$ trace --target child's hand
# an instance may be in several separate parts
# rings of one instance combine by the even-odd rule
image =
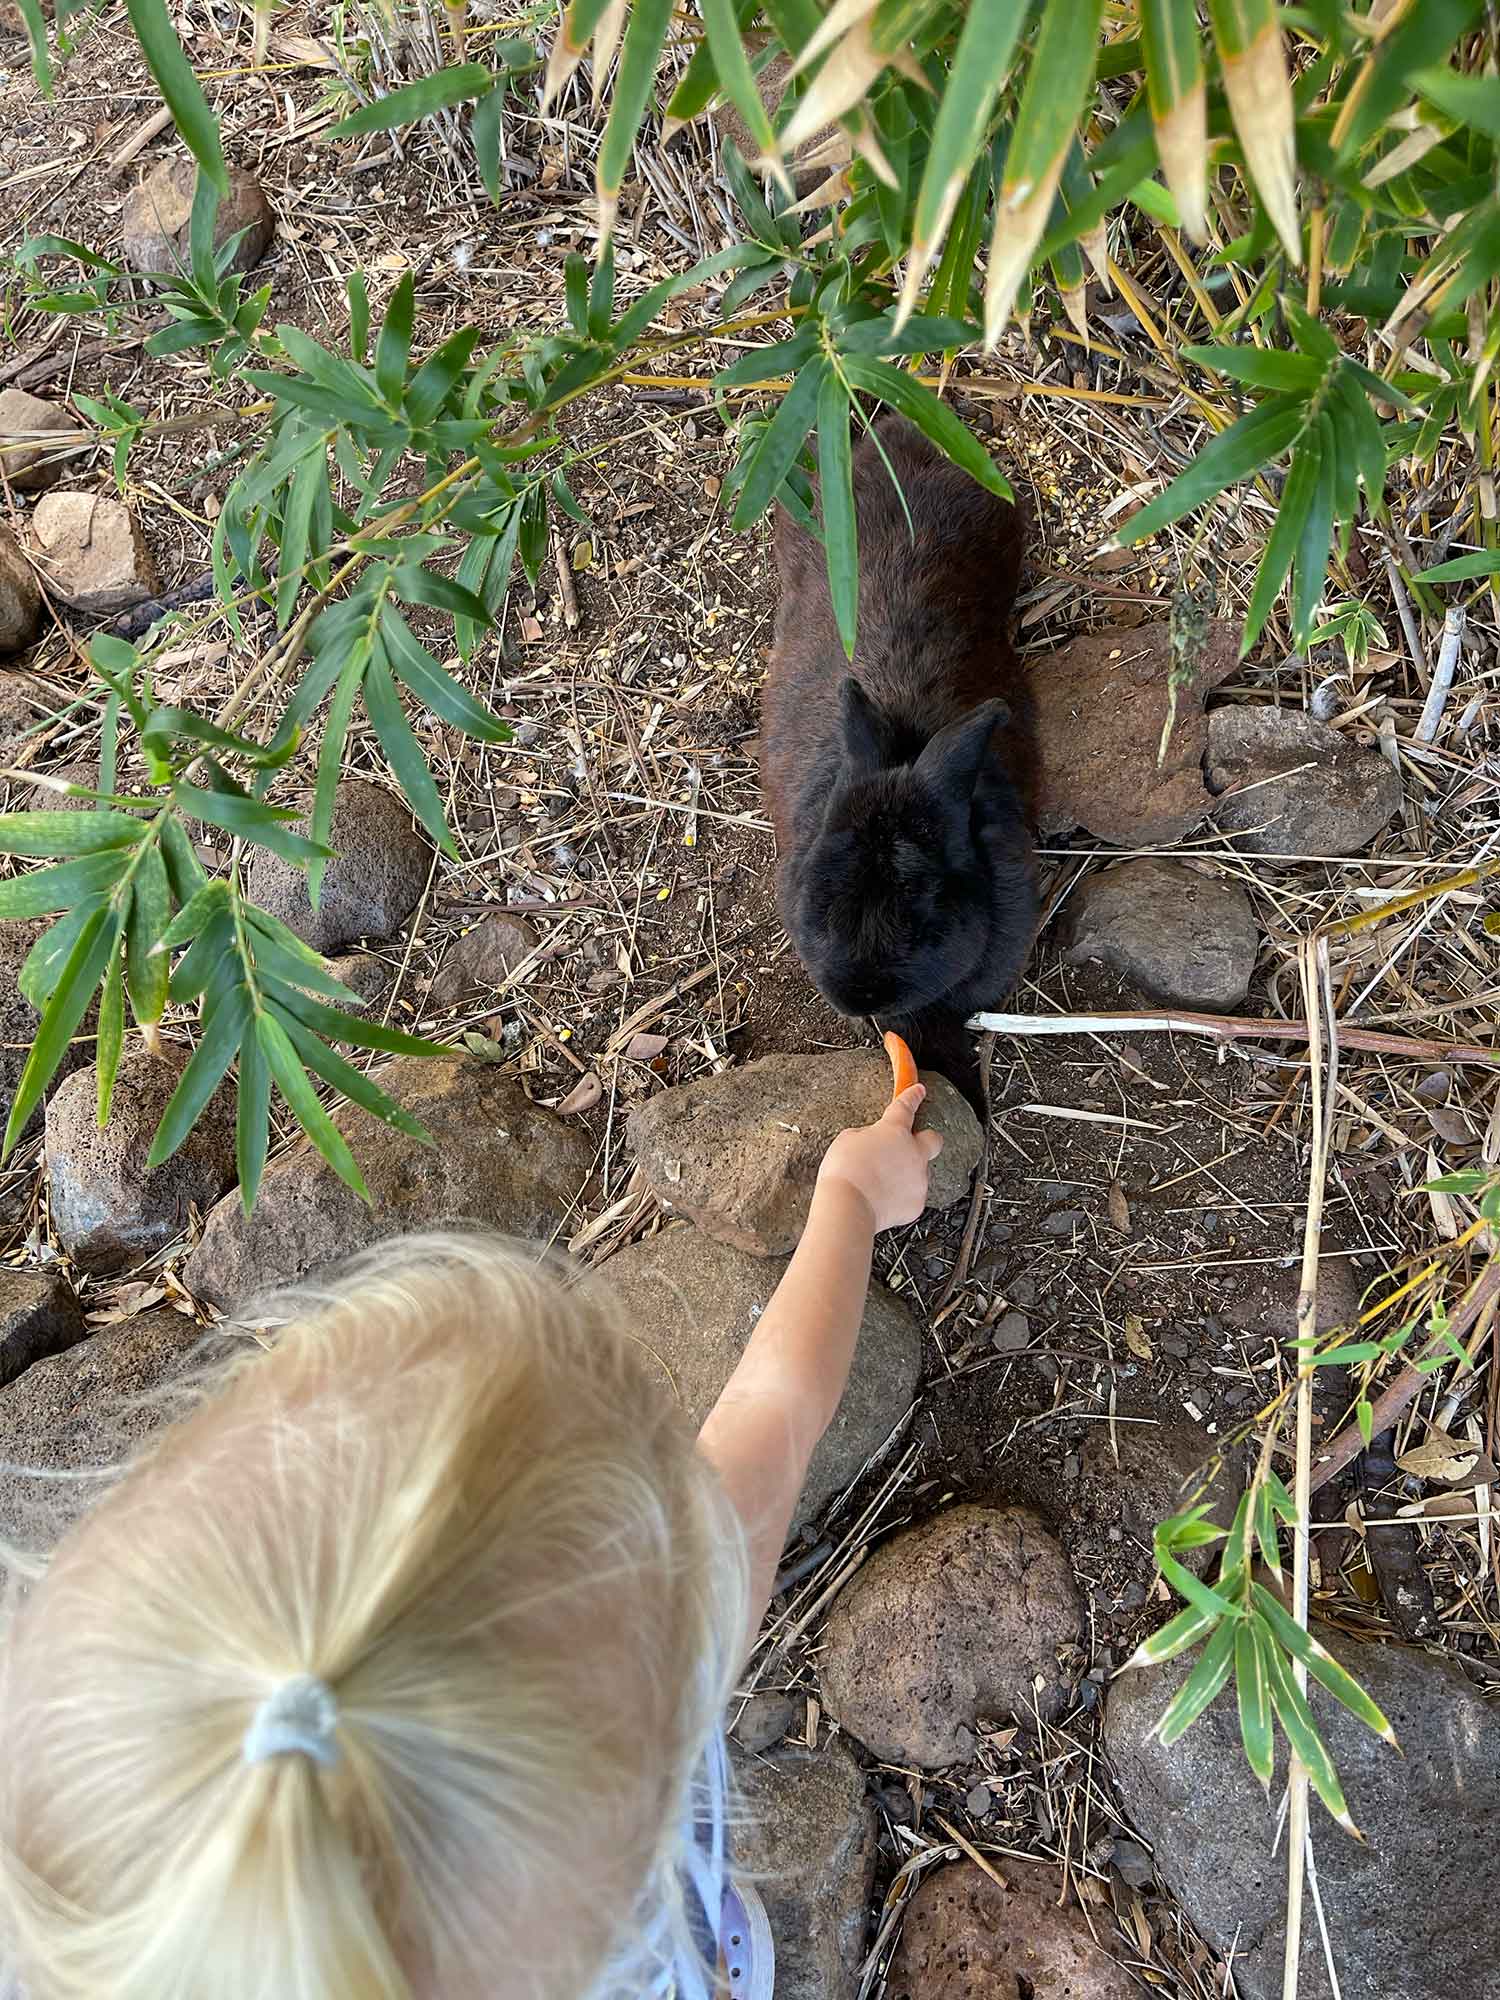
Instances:
[[[943,1148],[943,1137],[934,1131],[912,1132],[913,1121],[927,1093],[919,1082],[896,1097],[880,1119],[870,1126],[846,1130],[833,1141],[819,1169],[818,1184],[840,1183],[859,1194],[871,1210],[876,1232],[915,1221],[927,1206],[929,1166]]]

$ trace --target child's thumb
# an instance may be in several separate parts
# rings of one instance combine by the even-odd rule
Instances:
[[[927,1093],[925,1085],[919,1082],[911,1085],[892,1100],[883,1116],[883,1120],[890,1120],[901,1125],[907,1132],[911,1131],[915,1117],[924,1102]]]

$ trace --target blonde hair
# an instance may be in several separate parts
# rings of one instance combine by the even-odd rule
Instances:
[[[739,1666],[748,1596],[743,1537],[715,1478],[596,1290],[567,1289],[529,1254],[478,1239],[413,1238],[363,1259],[336,1289],[297,1298],[277,1339],[230,1367],[62,1540],[44,1578],[12,1604],[0,1642],[0,1918],[31,2000],[404,2000],[461,1994],[640,1994],[660,1969],[650,1954],[689,1948],[693,1922],[681,1885],[695,1778]],[[269,1696],[304,1675],[327,1684],[338,1706],[331,1768],[304,1753],[249,1760],[245,1734]]]

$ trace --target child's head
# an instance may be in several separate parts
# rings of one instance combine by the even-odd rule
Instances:
[[[325,2000],[452,2000],[612,1991],[643,1992],[650,1968],[622,1957],[648,1908],[688,1935],[677,1870],[699,1757],[730,1689],[743,1640],[746,1584],[739,1530],[688,1429],[601,1306],[519,1254],[474,1240],[415,1240],[365,1261],[337,1291],[306,1300],[267,1350],[252,1349],[62,1540],[43,1579],[11,1606],[0,1646],[0,1921],[31,2000]],[[336,1707],[331,1762],[277,1746],[276,1717],[301,1676],[325,1683]]]

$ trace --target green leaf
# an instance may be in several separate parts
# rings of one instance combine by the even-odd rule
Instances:
[[[74,943],[86,924],[104,905],[104,898],[98,897],[76,903],[34,941],[22,965],[17,982],[21,994],[39,1013],[43,1011],[66,964]]]
[[[595,341],[603,341],[609,329],[613,308],[616,268],[612,238],[601,245],[587,296],[585,318],[585,330]]]
[[[1270,1691],[1269,1640],[1255,1619],[1240,1620],[1235,1635],[1235,1670],[1240,1727],[1247,1763],[1268,1792],[1274,1769],[1274,1740]]]
[[[1022,0],[970,0],[934,124],[914,213],[911,236],[911,265],[903,297],[903,308],[915,302],[924,275],[946,231],[986,139],[991,113],[1008,74],[1016,40],[1028,10]]]
[[[7,1157],[46,1091],[85,1012],[114,951],[120,928],[118,913],[101,906],[79,931],[40,1023],[16,1088],[0,1151],[0,1159]]]
[[[334,140],[408,126],[452,105],[486,94],[494,85],[494,72],[481,63],[467,63],[431,73],[361,107],[330,128],[325,137]]]
[[[1500,81],[1493,75],[1461,74],[1444,66],[1432,66],[1414,71],[1406,76],[1406,83],[1465,132],[1481,132],[1491,139],[1500,140]]]
[[[428,357],[412,377],[404,398],[405,414],[413,426],[418,428],[431,422],[445,402],[462,375],[479,335],[478,327],[465,327],[459,329]]]
[[[606,128],[597,161],[596,182],[600,205],[601,229],[600,255],[607,246],[619,193],[645,111],[673,12],[673,0],[634,0],[626,29]]]
[[[965,321],[939,314],[913,314],[897,332],[892,317],[884,315],[858,322],[839,334],[837,344],[844,353],[919,355],[966,348],[981,339],[980,328]]]
[[[207,878],[188,835],[175,815],[167,815],[160,821],[160,844],[174,895],[179,905],[186,904],[197,892]]]
[[[297,817],[292,811],[268,806],[241,793],[204,789],[179,777],[174,786],[174,797],[183,811],[295,862],[329,858],[328,850],[290,830],[288,823]]]
[[[1292,1750],[1301,1759],[1314,1786],[1330,1813],[1351,1835],[1362,1838],[1350,1816],[1333,1762],[1301,1690],[1296,1685],[1287,1659],[1274,1644],[1266,1644],[1267,1669],[1272,1702]]]
[[[1238,1617],[1239,1607],[1214,1590],[1176,1560],[1162,1544],[1158,1536],[1155,1551],[1156,1559],[1166,1581],[1186,1600],[1205,1612],[1218,1617]]]
[[[297,466],[288,496],[282,526],[281,557],[277,583],[276,618],[278,630],[284,630],[291,618],[304,583],[304,570],[308,555],[309,536],[317,497],[328,476],[326,456],[315,452],[305,456]]]
[[[229,194],[229,179],[218,126],[173,28],[163,0],[125,0],[134,34],[181,138],[221,196]]]
[[[100,995],[95,1054],[97,1123],[101,1129],[107,1124],[123,1043],[124,1017],[124,988],[121,955],[121,935],[117,929],[105,972]]]
[[[76,902],[101,895],[114,887],[129,864],[129,855],[126,849],[114,848],[0,881],[0,921],[31,917],[69,909]]]
[[[377,343],[376,360],[376,378],[379,391],[387,406],[393,409],[399,406],[405,381],[414,324],[414,276],[410,269],[403,272],[392,294]]]
[[[1326,369],[1308,355],[1281,350],[1247,346],[1185,346],[1181,351],[1188,358],[1204,367],[1256,387],[1302,395],[1314,394],[1325,378]]]
[[[200,170],[196,178],[189,223],[189,264],[194,284],[202,297],[213,298],[217,288],[214,249],[214,228],[220,204],[220,191],[210,176]]]
[[[1302,649],[1310,642],[1314,621],[1322,598],[1333,531],[1335,473],[1331,432],[1326,415],[1320,415],[1317,432],[1318,474],[1312,500],[1297,543],[1294,559],[1292,611],[1292,630],[1295,643]],[[1300,450],[1312,449],[1313,440],[1311,432],[1303,440]]]
[[[1316,436],[1310,433],[1296,448],[1253,587],[1241,643],[1241,657],[1246,655],[1256,642],[1290,568],[1315,498],[1320,474],[1320,461]]]
[[[1310,1675],[1366,1726],[1392,1746],[1396,1746],[1396,1734],[1384,1713],[1320,1642],[1291,1617],[1275,1593],[1258,1584],[1251,1585],[1254,1606],[1283,1648],[1303,1664]]]
[[[439,1044],[372,1020],[327,1006],[304,993],[272,981],[279,1005],[306,1027],[324,1037],[383,1053],[419,1057],[436,1057],[451,1053]]]
[[[24,811],[0,815],[0,852],[33,857],[76,856],[127,848],[139,843],[147,831],[144,820],[115,810],[100,808],[88,810]]]
[[[565,307],[569,323],[578,334],[586,336],[588,329],[588,309],[589,267],[585,259],[577,252],[569,252],[564,263]]]
[[[283,1026],[269,1014],[261,1013],[256,1020],[256,1034],[273,1078],[288,1106],[317,1151],[346,1185],[368,1202],[371,1196],[346,1141],[320,1102]]]
[[[493,622],[484,603],[463,585],[445,576],[427,570],[416,564],[403,564],[392,570],[390,581],[397,594],[406,602],[442,610],[488,628]]]
[[[780,150],[741,38],[735,0],[702,0],[702,13],[710,49],[720,85],[743,122],[745,129],[762,155],[775,158]]]
[[[234,927],[227,904],[212,914],[172,970],[169,985],[169,996],[172,1001],[182,1003],[199,998],[221,971],[226,960],[239,955]]]
[[[1208,145],[1202,40],[1194,0],[1141,0],[1139,14],[1148,99],[1156,143],[1166,180],[1194,240],[1202,240]]]
[[[243,1211],[247,1215],[251,1212],[259,1187],[268,1149],[270,1114],[270,1073],[265,1054],[257,1034],[251,1032],[242,1042],[237,1076],[236,1151],[237,1172]]]
[[[1221,1623],[1158,1723],[1155,1734],[1162,1745],[1167,1746],[1178,1739],[1216,1697],[1227,1681],[1234,1663],[1238,1619],[1227,1619]]]
[[[157,941],[159,946],[166,951],[182,946],[198,936],[215,913],[228,907],[230,896],[229,884],[225,878],[215,878],[203,883],[166,928]]]
[[[1279,1576],[1282,1568],[1274,1505],[1269,1487],[1263,1479],[1255,1486],[1255,1528],[1257,1541],[1264,1559],[1271,1571]]]
[[[1486,550],[1462,555],[1422,569],[1416,573],[1430,583],[1460,582],[1500,574],[1500,552]]]
[[[788,339],[752,349],[714,376],[714,386],[718,389],[765,383],[785,374],[793,374],[820,349],[820,329],[813,325],[805,325]]]
[[[171,900],[167,869],[159,847],[154,843],[143,852],[136,866],[126,930],[126,971],[129,996],[136,1021],[144,1027],[159,1021],[166,1005],[170,962],[167,953],[155,949],[171,922]]]
[[[346,275],[345,284],[350,316],[350,345],[355,361],[362,366],[367,363],[370,321],[370,308],[368,290],[364,272],[357,268]]]
[[[202,1022],[200,1040],[161,1116],[147,1159],[148,1169],[158,1166],[178,1152],[203,1113],[243,1042],[254,1013],[251,991],[242,984],[234,984]]]
[[[503,166],[501,146],[503,109],[509,80],[502,78],[494,87],[478,99],[472,112],[470,133],[483,184],[493,205],[498,206],[503,192]]]
[[[1375,138],[1409,99],[1415,79],[1442,62],[1459,38],[1484,17],[1481,0],[1420,0],[1420,4],[1401,10],[1373,46],[1345,99],[1333,136],[1338,153],[1343,160],[1353,159],[1371,138]]]
[[[278,1017],[295,1050],[306,1066],[349,1101],[364,1109],[418,1143],[430,1146],[436,1143],[429,1131],[363,1072],[354,1067],[286,1012]]]
[[[381,609],[380,631],[390,666],[409,692],[435,715],[481,741],[500,742],[510,741],[513,731],[447,673],[419,643],[394,607],[388,604]]]
[[[1258,406],[1212,440],[1166,490],[1126,523],[1119,537],[1124,546],[1134,545],[1193,511],[1234,484],[1270,463],[1307,428],[1308,410],[1300,400],[1277,396]]]
[[[262,945],[278,953],[276,976],[296,986],[323,994],[336,1001],[358,1006],[363,1004],[352,990],[334,977],[325,958],[277,917],[257,906],[246,904],[243,909],[243,921],[252,938],[252,948],[259,966]]]
[[[761,434],[748,459],[733,518],[736,530],[750,526],[770,505],[794,463],[813,422],[829,363],[819,355],[803,367],[779,403],[772,421]]]
[[[456,860],[457,848],[444,816],[441,798],[422,751],[406,719],[384,651],[378,648],[365,674],[363,688],[365,708],[392,771],[416,817],[443,852]]]
[[[1139,1645],[1125,1665],[1129,1668],[1160,1665],[1196,1644],[1217,1628],[1218,1616],[1190,1607],[1178,1613],[1155,1633]]]
[[[1356,1420],[1364,1446],[1368,1450],[1372,1442],[1373,1432],[1373,1406],[1367,1398],[1360,1398],[1355,1407]]]
[[[944,455],[988,490],[1003,499],[1013,499],[1012,489],[979,441],[947,405],[912,375],[878,358],[848,355],[843,360],[843,373],[851,387],[894,408],[916,425]]]
[[[836,372],[829,370],[824,377],[818,403],[819,488],[822,507],[827,572],[835,618],[847,658],[854,658],[858,603],[858,554],[856,516],[853,490],[849,403],[846,391]]]

